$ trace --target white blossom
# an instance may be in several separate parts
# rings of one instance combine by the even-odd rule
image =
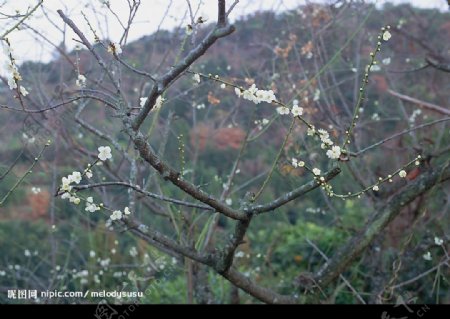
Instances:
[[[391,62],[391,58],[389,57],[390,58],[386,58],[382,60],[382,63],[385,65],[389,65]]]
[[[313,170],[312,171],[314,175],[319,176],[321,174],[321,170],[317,168],[313,168]]]
[[[111,152],[111,148],[108,146],[100,146],[98,149],[99,152],[98,157],[101,161],[104,161],[108,159],[112,158]]]
[[[232,199],[231,198],[227,198],[225,201],[226,204],[230,206],[231,204],[232,206]]]
[[[70,185],[72,181],[67,177],[63,177],[62,180],[61,190],[66,191],[70,191],[72,187]]]
[[[133,248],[132,246],[129,252],[132,257],[136,257],[138,255],[138,251],[137,251],[136,247],[133,246]]]
[[[326,152],[326,155],[331,159],[337,159],[339,158],[341,154],[341,150],[339,146],[334,146]]]
[[[75,171],[70,175],[69,174],[68,179],[72,182],[77,183],[75,184],[79,184],[82,178],[81,175],[81,173],[77,171]]]
[[[379,191],[379,186],[375,185],[374,187],[373,185],[373,189],[372,187],[373,191]]]
[[[67,199],[71,197],[70,193],[66,192],[61,195],[61,199]]]
[[[271,103],[272,101],[276,100],[275,94],[274,94],[273,90],[261,90],[257,88],[255,84],[251,84],[253,85],[251,87],[247,89],[242,91],[241,89],[237,88],[235,88],[235,92],[238,97],[242,97],[247,100],[254,102],[256,104],[263,102]]]
[[[201,81],[201,79],[199,74],[197,73],[196,72],[193,76],[193,81],[197,83],[198,85]]]
[[[128,207],[125,207],[124,212],[125,215],[130,215],[131,213],[131,212]]]
[[[85,211],[91,212],[91,213],[96,211],[101,209],[100,208],[100,207],[93,203],[93,199],[92,197],[88,197],[86,200],[87,204],[86,205]]]
[[[113,212],[110,217],[111,220],[120,220],[122,217],[122,212],[120,210],[117,210],[113,211]]]
[[[390,32],[386,30],[383,34],[382,37],[384,41],[388,41],[392,36]]]
[[[296,117],[299,116],[303,115],[303,110],[304,112],[303,108],[298,106],[299,105],[294,104],[294,106],[293,106],[291,111],[292,115]]]
[[[405,178],[407,175],[406,171],[405,170],[401,170],[399,173],[399,175],[401,178]]]
[[[107,259],[101,260],[99,261],[100,265],[105,268],[107,268],[109,266],[111,259],[109,258],[105,258]]]
[[[26,97],[29,93],[25,87],[24,86],[20,86],[20,89],[19,90],[21,95],[25,97],[25,95]]]
[[[88,179],[92,178],[93,174],[91,170],[90,169],[86,169],[85,172],[85,174]]]
[[[426,261],[431,261],[432,259],[431,253],[429,251],[423,255],[423,259],[428,260]]]
[[[442,239],[438,237],[434,237],[434,240],[435,244],[439,246],[443,245],[443,241],[444,243],[443,239]]]

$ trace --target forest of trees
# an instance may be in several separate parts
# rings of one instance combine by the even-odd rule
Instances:
[[[450,13],[432,9],[418,9],[409,4],[377,6],[361,1],[338,1],[306,4],[278,13],[265,10],[232,21],[233,10],[244,2],[217,0],[217,10],[206,18],[187,0],[185,20],[172,30],[160,30],[134,41],[127,40],[141,1],[124,0],[129,8],[122,35],[114,39],[99,37],[97,22],[116,18],[113,1],[104,1],[97,21],[74,22],[71,12],[35,1],[28,11],[8,16],[9,22],[0,32],[7,65],[0,78],[0,303],[9,303],[119,303],[225,304],[272,303],[374,304],[403,302],[449,304],[450,179],[450,80]],[[10,33],[30,31],[54,53],[51,62],[19,61]],[[79,296],[15,298],[9,292],[23,289],[41,291],[129,291],[122,296]],[[29,22],[33,14],[53,19],[62,41],[55,44]]]

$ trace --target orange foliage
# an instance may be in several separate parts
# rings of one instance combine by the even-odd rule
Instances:
[[[194,147],[198,147],[199,150],[202,151],[204,150],[208,141],[209,137],[210,137],[212,132],[212,128],[205,124],[200,124],[191,130],[190,135],[190,141],[192,146]]]
[[[306,55],[310,53],[312,53],[313,49],[313,45],[312,41],[308,41],[301,49],[301,53],[302,55]]]
[[[215,145],[218,149],[224,149],[228,148],[239,149],[245,137],[245,131],[240,128],[220,128],[215,131],[213,138]]]
[[[410,181],[416,179],[420,174],[420,169],[417,167],[416,167],[408,173],[406,177],[406,179]]]
[[[297,36],[296,35],[291,33],[290,35],[289,33],[289,39],[286,48],[282,48],[278,46],[276,48],[275,46],[274,53],[278,56],[279,56],[283,58],[287,58],[289,54],[297,40]]]
[[[378,75],[372,75],[372,79],[375,83],[377,90],[381,91],[382,92],[386,91],[388,89],[388,85],[387,81],[384,76]]]
[[[218,105],[220,103],[220,99],[219,99],[213,95],[211,91],[209,92],[208,93],[208,97],[207,95],[208,102],[212,104],[213,105]]]
[[[47,214],[50,202],[50,194],[47,190],[43,190],[37,194],[32,193],[28,195],[28,201],[32,210],[31,215],[31,219],[33,220],[41,218],[46,216]]]
[[[233,127],[229,128],[220,128],[216,129],[206,124],[200,124],[190,131],[190,142],[193,147],[198,147],[199,151],[203,151],[210,142],[212,142],[212,146],[220,150],[228,148],[236,149],[240,148],[245,137],[245,131],[240,128]]]
[[[322,25],[326,23],[331,20],[331,17],[327,10],[326,11],[325,7],[315,7],[312,13],[313,14],[312,25],[314,28],[318,28]]]

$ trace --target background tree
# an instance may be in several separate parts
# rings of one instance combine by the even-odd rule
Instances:
[[[448,301],[448,181],[450,174],[448,151],[448,53],[446,14],[435,10],[418,10],[408,5],[383,7],[343,1],[330,4],[308,4],[283,13],[261,12],[231,23],[228,16],[241,3],[218,0],[216,18],[204,18],[194,4],[186,2],[187,21],[171,32],[159,31],[134,42],[127,43],[141,1],[128,1],[128,18],[122,21],[110,2],[104,1],[100,12],[94,5],[82,12],[84,23],[75,23],[71,11],[57,10],[57,21],[40,1],[26,13],[9,16],[12,25],[1,37],[9,63],[3,80],[2,152],[1,195],[3,256],[2,289],[14,287],[78,290],[88,287],[146,291],[140,302],[236,303],[241,302],[292,303],[382,303],[408,297],[436,303]],[[19,68],[8,34],[23,27],[57,51],[51,63],[24,62]],[[64,41],[55,45],[27,20],[37,12],[51,19]],[[118,39],[102,39],[101,25],[87,17],[93,16],[117,19],[124,31]],[[77,47],[70,52],[67,42],[77,42]],[[33,250],[29,243],[39,243],[39,249]],[[11,243],[13,233],[19,238]]]

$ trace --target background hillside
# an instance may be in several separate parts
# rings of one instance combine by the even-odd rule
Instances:
[[[392,40],[382,44],[377,66],[370,75],[364,103],[358,111],[359,117],[352,146],[355,153],[399,132],[448,117],[450,96],[448,71],[435,66],[450,62],[450,13],[387,4],[381,10],[365,4],[351,3],[338,7],[313,4],[279,14],[260,12],[237,21],[235,32],[217,42],[189,70],[207,76],[194,86],[191,73],[187,73],[165,93],[165,104],[141,126],[154,149],[186,178],[237,208],[250,193],[257,193],[277,154],[281,157],[275,165],[270,182],[261,194],[260,202],[268,202],[311,180],[306,169],[292,167],[292,158],[306,159],[324,172],[332,168],[318,141],[307,135],[307,127],[298,125],[290,129],[290,119],[277,115],[272,104],[254,105],[236,97],[234,88],[206,79],[210,75],[246,88],[255,83],[258,88],[273,90],[286,105],[297,99],[309,121],[330,132],[331,137],[341,142],[358,100],[360,85],[382,26],[391,25]],[[201,294],[194,293],[186,276],[192,266],[185,258],[164,253],[126,232],[108,231],[104,219],[55,196],[62,177],[75,170],[82,171],[88,159],[97,157],[96,148],[114,140],[133,157],[133,147],[120,127],[119,116],[99,100],[82,100],[41,113],[26,113],[3,108],[0,118],[0,199],[4,196],[26,172],[46,141],[52,140],[52,146],[0,209],[0,292],[10,289],[113,290],[127,282],[130,290],[143,291],[159,278],[157,287],[141,301],[145,303],[180,303],[205,301]],[[236,255],[236,264],[245,275],[282,293],[297,294],[298,281],[322,266],[325,260],[311,242],[329,258],[369,220],[370,216],[428,169],[448,162],[450,138],[448,122],[443,121],[402,135],[352,158],[332,184],[336,193],[354,192],[399,168],[420,153],[430,156],[422,165],[409,169],[407,179],[395,178],[378,192],[369,191],[361,197],[344,200],[329,198],[324,190],[318,189],[254,221]],[[345,277],[367,302],[393,302],[400,296],[415,298],[421,303],[450,303],[448,262],[449,220],[449,189],[446,181],[406,206],[346,273]],[[113,87],[101,74],[101,70],[90,52],[84,49],[67,52],[63,42],[55,51],[55,59],[49,63],[23,62],[20,67],[23,81],[33,98],[26,99],[28,107],[37,110],[52,106],[75,92],[77,75],[85,73],[89,83],[105,90],[102,99],[114,101]],[[170,69],[193,45],[183,26],[172,31],[160,31],[123,46],[122,59],[131,67],[158,75]],[[137,217],[172,238],[182,240],[184,230],[193,236],[190,243],[196,248],[205,234],[203,230],[211,221],[210,214],[199,209],[185,211],[183,207],[137,195],[134,210]],[[120,84],[134,115],[139,110],[141,97],[149,95],[150,82],[116,61],[100,43],[94,48],[120,76]],[[257,302],[243,292],[239,296],[227,281],[212,271],[206,270],[209,300],[214,303]],[[138,167],[137,182],[146,190],[169,197],[187,200],[182,192],[169,184],[153,184],[154,169]],[[128,179],[126,158],[113,152],[113,161],[100,166],[94,182]],[[127,188],[92,189],[91,194],[112,206],[125,207],[131,202]],[[333,303],[359,303],[348,287],[340,282],[324,289],[325,301]],[[224,243],[233,223],[221,216],[214,231],[213,244]],[[22,108],[2,78],[0,105]],[[226,184],[245,139],[249,141],[241,157],[232,188],[228,191]],[[434,267],[433,271],[389,294],[384,289],[419,275]],[[207,20],[193,36],[200,40],[211,29]],[[99,301],[61,298],[50,300],[58,303]],[[102,140],[94,130],[105,132],[110,138]],[[9,300],[3,292],[0,297],[2,303],[21,302]],[[434,245],[435,237],[444,239],[443,246]],[[429,250],[433,257],[431,261],[423,257]],[[426,102],[439,108],[427,107]]]

